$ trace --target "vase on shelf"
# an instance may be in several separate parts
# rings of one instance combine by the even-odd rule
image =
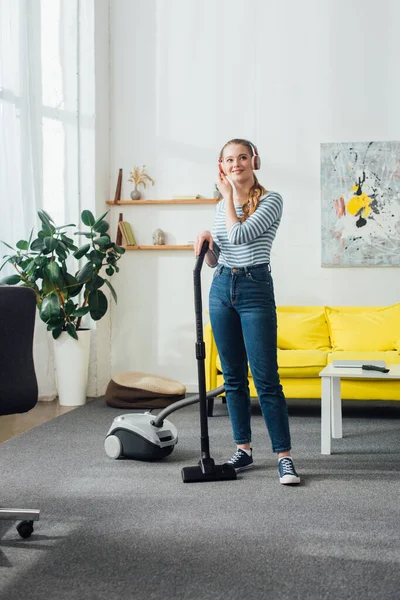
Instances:
[[[136,185],[134,189],[130,194],[130,196],[132,200],[139,200],[141,197],[141,192],[137,189]]]

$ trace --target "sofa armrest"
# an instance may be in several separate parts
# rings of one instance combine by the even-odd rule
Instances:
[[[212,331],[210,321],[205,326],[203,331],[205,346],[205,351],[206,355],[205,360],[206,389],[208,391],[209,391],[217,387],[217,375],[218,373],[216,365],[216,361],[218,353]]]

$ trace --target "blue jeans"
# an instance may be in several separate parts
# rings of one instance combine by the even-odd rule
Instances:
[[[236,444],[246,444],[251,442],[251,408],[248,375],[248,363],[250,367],[262,412],[275,453],[291,450],[291,443],[286,400],[279,379],[277,359],[277,322],[273,283],[268,264],[252,266],[232,269],[220,264],[216,267],[210,291],[209,304],[211,326],[221,362],[225,386],[227,405],[232,426],[234,440]]]

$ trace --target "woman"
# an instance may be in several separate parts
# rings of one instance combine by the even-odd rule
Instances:
[[[278,374],[277,355],[277,318],[270,264],[270,251],[282,214],[282,198],[277,192],[268,192],[259,183],[253,171],[259,168],[260,161],[256,147],[247,140],[233,139],[226,143],[219,156],[218,188],[223,198],[217,206],[213,232],[202,231],[196,239],[194,246],[196,257],[200,252],[204,239],[209,241],[209,249],[205,258],[208,265],[215,268],[209,299],[210,320],[223,371],[228,409],[237,450],[228,463],[232,464],[237,472],[253,468],[253,461],[251,443],[251,408],[248,381],[248,363],[251,370],[262,412],[272,444],[272,450],[278,454],[278,470],[281,484],[299,484],[300,480],[291,457],[291,445],[287,406]]]

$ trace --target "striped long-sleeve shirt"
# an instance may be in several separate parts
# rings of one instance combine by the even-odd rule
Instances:
[[[228,232],[226,226],[225,200],[224,199],[217,205],[212,235],[220,250],[218,262],[231,268],[247,266],[270,262],[270,251],[282,216],[283,202],[281,195],[276,192],[270,192],[262,196],[255,212],[242,223],[238,222],[233,225]],[[243,208],[239,205],[235,205],[236,213],[239,219],[243,214]]]

